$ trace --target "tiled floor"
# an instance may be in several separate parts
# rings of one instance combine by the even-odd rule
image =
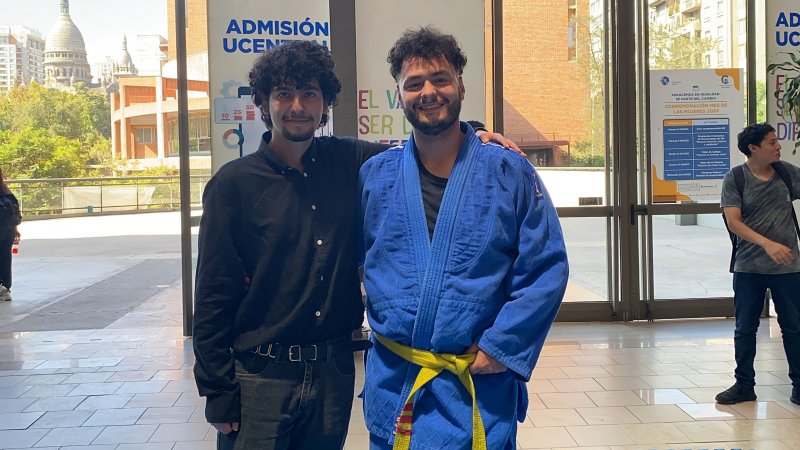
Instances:
[[[777,324],[774,319],[763,321],[758,351],[758,401],[730,406],[715,405],[713,395],[732,383],[732,320],[667,321],[652,323],[602,324],[557,324],[552,331],[529,386],[530,405],[527,419],[519,427],[518,442],[520,449],[606,449],[731,448],[775,450],[800,448],[800,408],[787,401],[791,390]],[[214,449],[214,433],[203,417],[202,401],[196,394],[191,371],[192,360],[191,341],[181,336],[177,286],[172,288],[103,330],[14,333],[0,335],[0,448],[25,448],[117,450]],[[367,449],[367,434],[357,400],[345,449]]]
[[[732,383],[732,320],[698,320],[600,324],[557,324],[550,333],[543,355],[529,385],[530,401],[528,416],[518,435],[519,448],[650,449],[800,449],[800,407],[790,404],[787,368],[775,319],[762,321],[757,362],[759,401],[726,407],[713,404],[714,395]],[[181,336],[180,285],[160,282],[169,273],[138,280],[146,288],[158,287],[157,294],[103,329],[79,331],[0,333],[0,448],[190,450],[214,449],[213,434],[202,416],[202,401],[196,395],[190,368],[192,363],[191,342]],[[172,261],[177,268],[180,255],[178,213],[148,214],[30,221],[23,223],[23,248],[15,264],[14,302],[0,303],[0,328],[18,326],[23,319],[37,316],[36,329],[65,329],[67,314],[95,316],[109,308],[109,295],[127,291],[114,282],[119,273],[134,273],[140,261]],[[357,402],[346,449],[367,449],[363,416]],[[667,234],[685,247],[699,231],[708,239],[727,239],[717,231],[675,226]],[[725,260],[725,254],[697,259],[690,253],[671,254],[682,271],[665,273],[666,279],[690,279],[684,261],[696,259],[702,264]],[[603,241],[586,234],[585,218],[573,223],[562,221],[566,233],[583,245]],[[720,281],[709,288],[706,276],[697,297],[726,295],[731,282],[720,265]],[[596,253],[571,252],[571,265],[596,268]],[[580,281],[604,293],[605,272]],[[81,311],[63,307],[62,299],[79,299]],[[94,309],[86,307],[86,293],[94,294]],[[668,222],[656,221],[656,228]]]

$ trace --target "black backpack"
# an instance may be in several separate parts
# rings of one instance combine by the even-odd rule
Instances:
[[[0,229],[4,230],[12,229],[21,223],[21,214],[18,202],[12,194],[0,194]]]
[[[791,177],[783,163],[779,161],[771,164],[775,171],[788,188],[790,195],[790,199],[794,200]],[[732,246],[732,250],[730,262],[729,271],[733,274],[738,244],[738,236],[730,230],[723,210],[722,215],[723,221],[729,234]],[[733,168],[732,171],[736,188],[743,203],[743,195],[745,180],[743,164]],[[800,227],[792,204],[790,201],[791,215],[799,239],[800,237]]]

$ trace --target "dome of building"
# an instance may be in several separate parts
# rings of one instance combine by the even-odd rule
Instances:
[[[82,34],[69,15],[69,0],[60,0],[60,15],[51,27],[46,38],[44,57],[44,66],[48,85],[72,86],[77,82],[90,83],[92,78]]]
[[[60,0],[61,12],[59,16],[48,31],[45,46],[45,52],[63,51],[76,52],[86,54],[85,45],[82,34],[70,17],[69,12],[69,0]]]
[[[114,62],[113,75],[116,79],[124,75],[137,75],[138,72],[134,64],[131,56],[127,48],[127,37],[124,35],[121,50]]]
[[[126,35],[123,39],[122,47],[120,52],[115,62],[118,66],[123,67],[134,67],[132,59],[127,47],[127,38]]]

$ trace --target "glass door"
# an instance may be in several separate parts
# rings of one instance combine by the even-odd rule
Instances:
[[[722,177],[732,167],[745,160],[736,148],[736,134],[745,126],[747,115],[746,94],[753,81],[748,79],[747,24],[747,0],[649,0],[638,3],[637,24],[637,92],[637,140],[638,200],[634,208],[638,221],[637,235],[640,297],[628,302],[631,318],[638,319],[732,316],[732,279],[728,269],[731,247],[721,216],[719,205]]]
[[[748,49],[747,38],[756,34],[755,26],[747,22],[748,10],[757,6],[744,0],[569,0],[562,2],[519,0],[494,0],[491,7],[493,59],[490,63],[494,96],[488,116],[494,117],[493,127],[520,144],[538,170],[560,214],[571,267],[567,294],[557,320],[640,320],[664,318],[726,316],[732,313],[731,275],[727,272],[731,246],[721,220],[719,201],[722,176],[743,159],[735,150],[735,135],[764,100],[756,98],[760,81],[753,76],[754,48]],[[750,114],[745,110],[745,93],[751,91]]]
[[[486,116],[495,117],[494,127],[519,144],[536,167],[559,213],[570,261],[570,277],[559,320],[613,320],[618,298],[614,276],[615,255],[611,250],[613,194],[611,176],[612,154],[609,99],[609,48],[608,33],[610,17],[606,0],[567,0],[562,2],[521,0],[492,1],[494,59],[492,63],[495,98],[493,110]]]

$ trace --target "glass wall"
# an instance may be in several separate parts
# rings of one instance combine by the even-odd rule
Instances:
[[[730,241],[722,223],[721,214],[698,215],[687,214],[670,216],[657,216],[653,218],[653,266],[655,299],[689,299],[733,297],[731,273],[728,273],[731,250]],[[691,225],[687,223],[697,219],[710,225]]]
[[[730,73],[726,69],[742,69],[744,75],[738,88],[747,93],[747,21],[746,0],[649,0],[647,4],[649,33],[648,64],[650,70],[715,69],[715,73]],[[656,300],[721,298],[732,296],[731,277],[728,268],[730,253],[730,242],[719,213],[707,214],[681,214],[653,215],[649,239],[645,244],[651,255],[652,290],[648,293]],[[735,113],[739,120],[731,120],[728,125],[734,137],[724,148],[725,154],[732,152],[731,166],[743,162],[744,158],[735,147],[735,134],[745,125],[747,114],[746,101],[729,106],[741,109]],[[758,104],[765,104],[763,76],[757,80]],[[719,194],[715,193],[698,201],[712,207],[719,203]],[[721,184],[722,175],[703,182]],[[651,152],[657,151],[653,144],[659,136],[651,136]],[[661,106],[652,101],[650,111]],[[688,202],[678,200],[675,205]]]
[[[569,302],[585,302],[608,301],[609,297],[608,274],[608,246],[606,245],[607,219],[599,217],[587,217],[583,218],[561,218],[561,224],[567,249],[570,268],[570,277],[564,301]]]
[[[573,182],[590,188],[559,201],[559,206],[579,206],[578,197],[603,197],[605,189],[603,177],[588,175],[604,169],[606,156],[605,77],[606,60],[603,43],[604,31],[603,0],[570,0],[562,2],[507,0],[503,2],[503,81],[503,130],[505,135],[519,143],[534,164],[542,171],[546,182],[548,171],[559,172],[566,168],[571,169]],[[547,27],[538,26],[547,22]]]
[[[605,44],[605,2],[601,0],[569,0],[561,2],[520,0],[503,0],[502,5],[502,62],[502,104],[502,129],[504,134],[518,143],[536,168],[560,214],[571,266],[566,302],[610,302],[609,276],[609,218],[589,209],[608,205],[609,188],[606,81],[607,55]]]

